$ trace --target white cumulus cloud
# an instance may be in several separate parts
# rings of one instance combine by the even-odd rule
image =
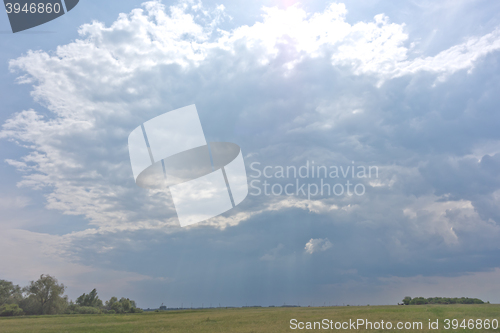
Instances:
[[[319,238],[315,239],[311,238],[306,244],[305,247],[305,252],[311,254],[315,252],[320,252],[325,251],[332,247],[333,246],[331,242],[327,239],[323,239]]]

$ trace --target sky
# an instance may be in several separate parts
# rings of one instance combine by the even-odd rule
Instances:
[[[500,130],[500,14],[500,3],[489,1],[351,1],[339,2],[282,0],[250,1],[112,1],[83,0],[69,13],[41,26],[12,35],[6,13],[0,16],[0,100],[0,278],[22,285],[47,273],[64,283],[70,300],[96,287],[101,299],[124,296],[135,300],[141,308],[201,306],[395,304],[406,297],[474,297],[500,304]],[[131,131],[153,117],[192,104],[196,106],[207,141],[237,143],[242,149],[251,194],[240,204],[220,216],[181,229],[169,191],[147,190],[135,185],[126,141]],[[315,165],[338,171],[337,177],[280,177],[279,170]],[[346,190],[341,195],[313,194],[322,181]],[[347,181],[359,186],[357,194],[344,188]],[[358,170],[377,170],[369,177],[358,177]],[[292,195],[278,191],[291,183]],[[296,183],[305,184],[305,194],[297,189]]]

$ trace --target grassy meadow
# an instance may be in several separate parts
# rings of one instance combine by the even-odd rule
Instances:
[[[496,319],[500,321],[500,305],[431,305],[409,306],[348,306],[344,307],[260,308],[213,309],[174,311],[148,312],[139,314],[103,315],[68,315],[46,316],[0,317],[0,333],[53,332],[108,332],[117,333],[132,332],[136,333],[145,332],[284,332],[311,331],[306,329],[290,329],[290,320],[294,318],[301,322],[308,322],[321,321],[325,318],[334,322],[343,322],[351,320],[364,319],[372,322],[389,321],[394,325],[398,322],[423,322],[423,329],[398,330],[394,326],[392,330],[384,329],[373,329],[368,331],[377,332],[397,332],[401,331],[436,332],[500,332],[500,329],[444,329],[444,319],[458,319],[461,323],[462,319]],[[428,330],[428,324],[430,318],[432,322],[439,320],[439,330]],[[359,332],[367,331],[363,326],[360,330],[350,329],[337,331]],[[329,331],[329,329],[317,329],[313,331]]]

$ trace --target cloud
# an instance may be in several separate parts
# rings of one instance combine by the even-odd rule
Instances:
[[[263,255],[260,259],[261,260],[268,261],[272,261],[276,259],[279,254],[280,250],[281,250],[284,248],[283,244],[278,244],[278,246],[270,251],[270,252]]]
[[[306,253],[311,254],[315,252],[320,252],[325,251],[332,247],[333,246],[331,242],[327,239],[323,239],[319,238],[317,239],[311,239],[306,243],[305,248],[304,247]]]
[[[420,70],[452,73],[457,70],[471,68],[479,57],[497,49],[499,37],[497,31],[446,50],[436,56],[408,60],[404,43],[408,37],[402,24],[389,23],[387,16],[377,15],[373,22],[361,22],[351,25],[345,22],[346,10],[344,4],[330,4],[323,12],[311,14],[296,6],[283,9],[265,8],[262,22],[225,31],[215,28],[225,15],[223,7],[203,11],[201,4],[190,8],[186,3],[170,6],[168,15],[165,6],[158,2],[145,2],[142,9],[135,9],[129,15],[121,14],[109,28],[98,22],[83,25],[80,29],[81,39],[59,47],[54,54],[38,51],[11,61],[10,68],[24,71],[19,82],[34,84],[33,98],[51,111],[49,119],[32,110],[19,112],[4,123],[0,136],[29,145],[33,151],[18,161],[8,161],[25,174],[19,185],[37,189],[47,187],[54,189],[47,196],[47,207],[69,214],[84,215],[94,224],[102,226],[138,224],[137,216],[149,216],[140,223],[146,227],[176,224],[169,194],[156,191],[140,192],[129,178],[130,171],[124,140],[130,129],[148,117],[197,97],[196,89],[208,89],[204,94],[210,94],[208,86],[201,87],[193,75],[197,71],[203,73],[208,65],[214,86],[226,72],[218,66],[218,58],[223,57],[225,62],[235,63],[233,70],[241,74],[261,68],[271,61],[278,61],[283,70],[275,74],[278,80],[296,65],[309,59],[326,56],[334,49],[332,65],[351,64],[356,75],[372,72],[387,78],[415,73]],[[324,124],[324,120],[318,120],[302,128]],[[150,209],[162,201],[163,210]]]
[[[150,277],[133,272],[119,271],[111,269],[100,269],[76,263],[67,256],[67,245],[70,241],[68,237],[37,233],[21,230],[3,230],[0,239],[0,251],[10,255],[0,257],[0,264],[2,268],[2,279],[13,280],[21,284],[27,284],[30,280],[35,280],[42,274],[49,274],[58,278],[63,284],[71,286],[67,291],[73,300],[83,293],[97,287],[102,299],[118,296],[134,282],[151,279]],[[113,281],[112,286],[106,281]]]
[[[25,207],[29,205],[30,201],[31,201],[30,198],[22,196],[16,196],[12,197],[0,197],[0,209],[4,210],[9,209],[20,209]]]
[[[442,81],[448,76],[457,71],[467,69],[469,71],[473,70],[474,66],[478,59],[490,53],[500,49],[500,29],[498,28],[492,32],[480,37],[472,37],[462,44],[456,45],[431,57],[419,58],[409,61],[405,61],[398,64],[394,72],[393,77],[397,77],[410,74],[414,74],[420,71],[425,71],[439,73],[439,80]]]

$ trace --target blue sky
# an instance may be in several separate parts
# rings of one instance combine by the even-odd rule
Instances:
[[[500,4],[491,1],[397,2],[390,1],[296,2],[291,0],[259,1],[103,2],[83,0],[68,15],[26,32],[11,35],[7,15],[0,15],[1,66],[0,193],[0,277],[22,285],[42,274],[53,274],[66,285],[70,299],[96,288],[103,299],[121,295],[135,299],[141,307],[205,305],[358,304],[394,304],[406,296],[476,297],[499,303],[500,176],[499,88],[500,82]],[[319,196],[251,195],[234,209],[193,227],[180,228],[169,193],[142,189],[134,183],[127,148],[127,135],[142,123],[162,113],[195,103],[208,141],[235,142],[242,148],[250,182],[256,178],[249,165],[299,167],[307,163],[329,166],[377,166],[378,178],[355,180],[366,186],[364,195]],[[296,180],[268,179],[274,185]]]

